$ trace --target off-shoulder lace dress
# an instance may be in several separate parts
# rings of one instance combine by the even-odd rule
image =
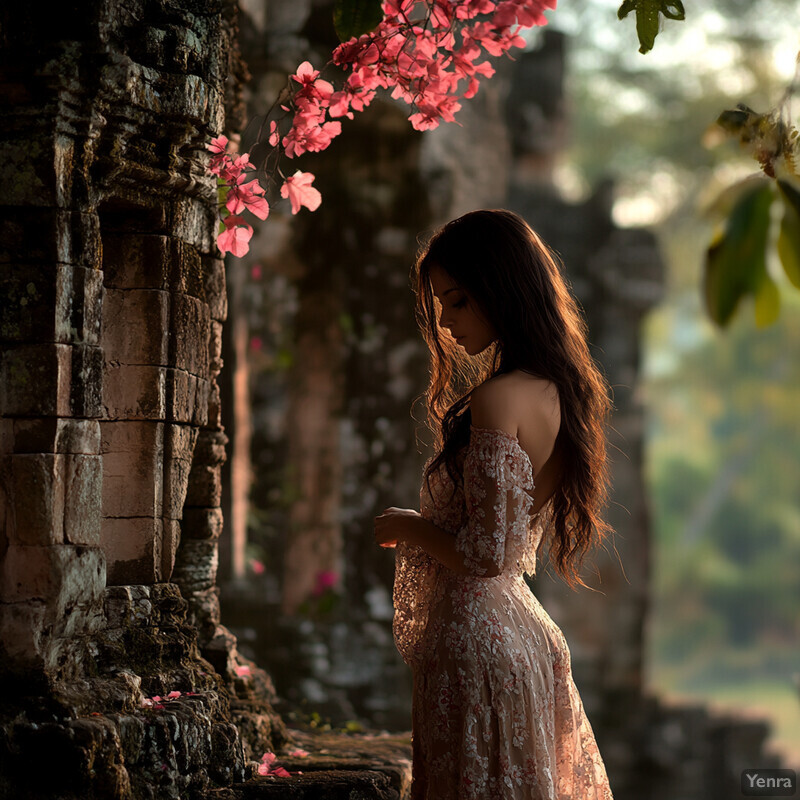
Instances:
[[[503,431],[472,426],[463,464],[463,488],[454,486],[444,467],[431,476],[430,492],[423,480],[420,509],[422,516],[453,535],[471,575],[457,575],[416,546],[397,544],[394,592],[394,631],[397,647],[414,674],[412,800],[613,800],[606,771],[572,676],[570,650],[562,633],[524,581],[523,572],[535,575],[536,555],[547,521],[547,509],[531,517],[533,482],[531,461],[515,437]],[[494,577],[486,577],[489,562],[501,571]]]

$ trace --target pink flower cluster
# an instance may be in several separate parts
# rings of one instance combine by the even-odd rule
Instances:
[[[216,176],[225,196],[224,210],[221,214],[222,227],[217,235],[217,245],[222,253],[230,252],[237,257],[245,255],[249,249],[249,242],[253,234],[253,229],[241,215],[246,210],[263,221],[268,217],[270,209],[265,196],[265,188],[260,185],[254,174],[256,168],[249,162],[249,153],[238,156],[230,152],[230,144],[226,136],[221,136],[212,140],[208,148],[212,155],[207,170]],[[281,189],[281,195],[290,199],[294,215],[304,205],[315,211],[321,201],[321,195],[311,184],[314,178],[313,174],[298,172],[286,179]]]
[[[546,24],[545,10],[555,8],[556,0],[427,0],[385,0],[383,20],[375,30],[340,45],[333,53],[332,62],[351,71],[341,92],[332,94],[329,111],[331,116],[352,116],[351,110],[361,110],[372,101],[378,88],[390,89],[393,98],[404,100],[413,109],[409,119],[415,130],[436,129],[442,120],[450,122],[461,106],[458,100],[473,97],[478,90],[480,77],[490,78],[495,70],[484,56],[500,56],[514,47],[525,47],[525,41],[519,34],[521,29]],[[424,18],[414,20],[410,17],[421,5],[427,10]]]
[[[352,117],[372,102],[378,89],[390,90],[392,98],[404,100],[411,108],[410,123],[419,131],[434,129],[443,121],[452,122],[461,106],[460,100],[475,96],[481,78],[490,78],[495,70],[485,56],[501,56],[513,48],[526,46],[520,30],[546,24],[545,11],[556,7],[556,0],[383,0],[384,18],[374,30],[345,42],[334,50],[330,62],[350,72],[338,90],[306,61],[290,79],[290,97],[280,108],[292,116],[291,126],[282,137],[277,120],[271,120],[266,138],[273,151],[265,162],[277,164],[282,151],[288,158],[325,150],[341,131],[340,117]],[[252,229],[240,215],[245,209],[265,220],[270,208],[256,179],[248,180],[249,156],[233,157],[227,153],[227,139],[219,136],[211,145],[212,158],[209,168],[227,187],[226,216],[218,238],[219,250],[241,256],[248,251]],[[303,206],[313,211],[321,204],[321,194],[311,186],[314,174],[298,172],[284,180],[279,193],[290,200],[293,215]],[[420,8],[425,10],[416,20],[411,18]]]

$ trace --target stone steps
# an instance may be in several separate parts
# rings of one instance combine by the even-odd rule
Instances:
[[[393,735],[383,734],[348,735],[333,733],[322,733],[292,730],[291,735],[297,746],[309,752],[309,756],[280,758],[275,762],[292,773],[290,777],[264,776],[256,775],[243,782],[229,787],[210,790],[204,795],[204,800],[248,800],[252,798],[283,798],[294,800],[406,800],[410,797],[411,774],[411,751],[410,734]]]

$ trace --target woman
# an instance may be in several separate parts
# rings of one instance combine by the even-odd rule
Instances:
[[[437,437],[436,455],[426,463],[419,511],[389,507],[374,521],[377,544],[396,548],[394,631],[397,647],[413,671],[413,799],[422,800],[612,800],[602,759],[572,677],[569,649],[563,635],[525,583],[523,573],[535,574],[537,552],[546,532],[551,540],[549,557],[570,586],[585,585],[577,575],[583,555],[609,531],[599,514],[606,497],[607,475],[604,424],[609,408],[606,386],[588,352],[583,321],[551,252],[521,218],[511,212],[483,210],[467,214],[438,230],[418,260],[414,272],[418,320],[432,354],[431,380],[427,392],[429,423]]]

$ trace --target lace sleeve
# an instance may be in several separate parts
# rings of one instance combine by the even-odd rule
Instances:
[[[467,522],[456,534],[456,549],[463,554],[466,568],[475,576],[491,577],[506,571],[521,560],[530,540],[533,481],[530,461],[514,437],[504,431],[472,427],[469,447],[465,458],[463,475]]]

